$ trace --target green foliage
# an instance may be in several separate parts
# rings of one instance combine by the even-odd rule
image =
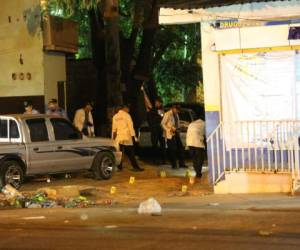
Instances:
[[[88,12],[90,9],[94,8],[99,1],[94,0],[94,1],[85,0],[81,1],[77,0],[78,1],[72,0],[51,0],[48,7],[51,14],[59,17],[68,18],[77,22],[79,26],[79,30],[78,31],[79,35],[78,42],[79,47],[76,56],[77,59],[90,58],[92,57],[91,38],[91,30],[89,17]]]
[[[133,1],[131,0],[119,0],[120,21],[120,29],[124,36],[124,37],[129,38],[131,34],[133,25]]]
[[[49,0],[49,5],[58,9],[64,10],[63,11],[64,15],[68,17],[70,17],[74,15],[78,10],[88,10],[95,9],[101,1],[102,0]]]
[[[156,81],[159,95],[163,98],[165,103],[173,101],[180,101],[184,100],[184,93],[194,87],[198,87],[202,79],[201,67],[198,63],[198,57],[200,49],[200,28],[198,24],[188,24],[190,25],[171,26],[161,27],[157,34],[154,53],[157,57],[153,69],[154,80]]]
[[[202,80],[201,66],[197,62],[199,55],[201,46],[200,41],[200,24],[190,24],[188,25],[166,26],[160,26],[156,34],[153,55],[153,77],[157,84],[158,93],[164,100],[164,102],[176,101],[180,101],[184,99],[183,94],[184,90],[188,90],[200,84]],[[79,22],[79,51],[75,58],[89,58],[93,55],[91,53],[90,25],[88,11],[97,7],[101,0],[50,0],[49,4],[52,14],[61,16],[72,19]],[[129,38],[134,27],[141,27],[141,24],[148,14],[146,7],[148,0],[119,0],[120,18],[120,30],[125,38]],[[139,46],[142,40],[142,30],[140,30],[136,39],[135,56],[137,56],[139,51]]]

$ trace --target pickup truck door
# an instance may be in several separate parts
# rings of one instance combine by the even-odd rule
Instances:
[[[49,136],[45,120],[44,118],[29,118],[25,120],[25,131],[27,131],[27,141],[26,145],[27,149],[27,155],[29,162],[27,172],[29,174],[39,174],[52,172],[53,166],[53,149],[51,145],[49,140]]]
[[[62,118],[50,118],[50,126],[53,132],[53,143],[52,143],[54,150],[54,163],[57,168],[63,171],[74,171],[82,169],[89,169],[91,166],[94,158],[95,152],[87,147],[86,148],[80,132],[68,121]]]

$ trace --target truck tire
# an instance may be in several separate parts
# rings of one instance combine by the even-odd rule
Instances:
[[[24,180],[24,172],[22,168],[18,162],[13,160],[11,161],[5,161],[0,167],[0,186],[1,188],[8,184],[12,185],[13,187],[17,189],[20,188]]]
[[[97,154],[94,160],[92,170],[96,179],[102,179],[106,180],[110,179],[113,175],[114,170],[115,166],[115,161],[114,157],[111,153],[107,152],[101,152]]]

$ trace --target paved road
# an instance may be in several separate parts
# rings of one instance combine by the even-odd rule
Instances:
[[[164,207],[163,216],[150,216],[138,215],[135,208],[117,208],[65,209],[33,209],[0,211],[0,249],[28,249],[32,250],[39,249],[133,249],[244,249],[281,249],[285,250],[300,249],[300,210],[294,209],[279,209],[237,210],[230,208],[225,209],[221,206],[207,207],[169,205]]]

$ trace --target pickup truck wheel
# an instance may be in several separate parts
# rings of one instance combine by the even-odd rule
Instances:
[[[97,155],[94,162],[93,167],[92,169],[96,179],[102,179],[107,180],[111,178],[112,177],[115,166],[115,161],[113,155],[107,152],[102,152]]]
[[[14,161],[5,161],[0,168],[0,187],[2,187],[8,184],[12,185],[13,187],[17,189],[20,188],[23,182],[24,178],[24,174],[23,170],[18,162]]]

